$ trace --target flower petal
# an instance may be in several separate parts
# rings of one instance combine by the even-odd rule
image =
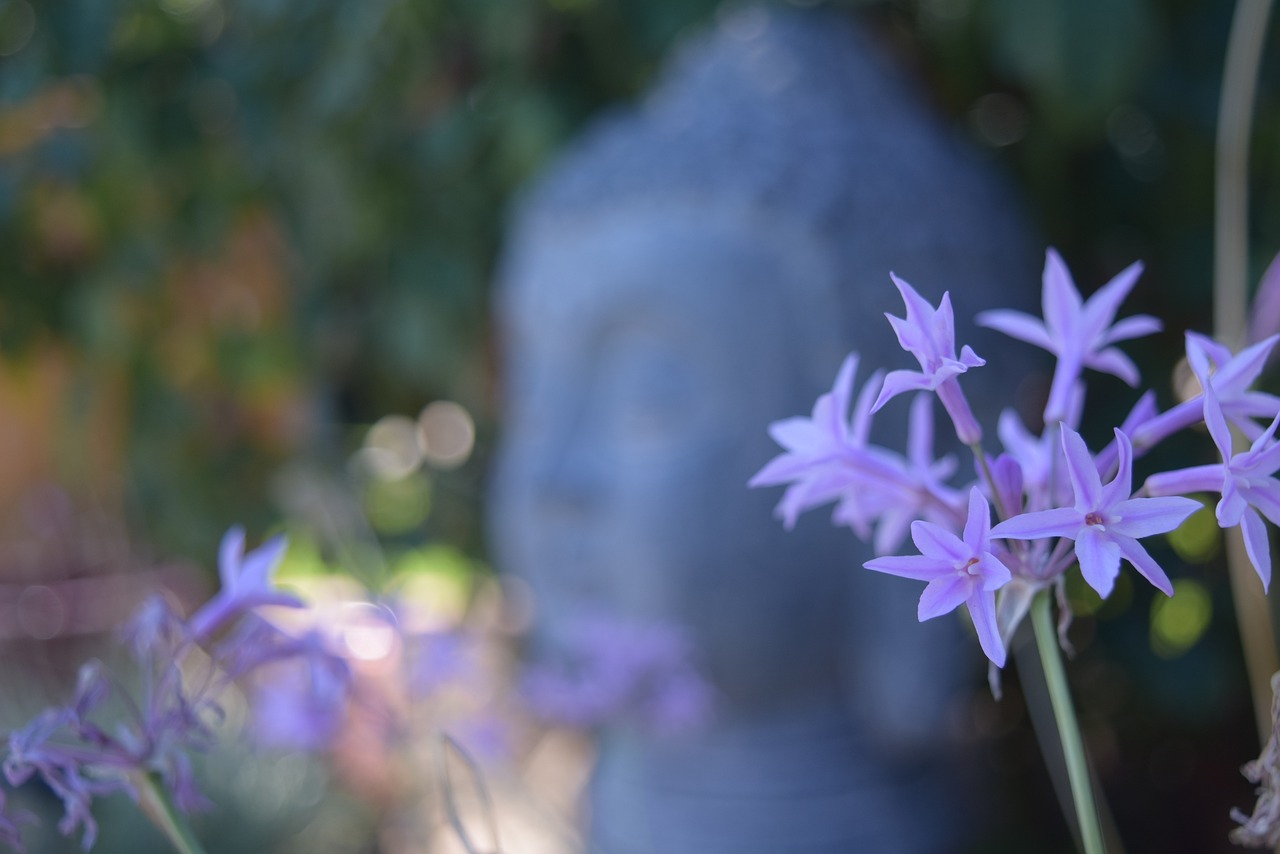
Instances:
[[[921,622],[949,613],[965,601],[976,586],[973,579],[968,575],[952,572],[931,581],[926,587],[921,596],[918,607],[918,618]]]
[[[911,523],[911,538],[921,553],[934,559],[949,561],[953,564],[965,562],[974,554],[974,550],[966,543],[944,528],[936,524],[920,520]]]
[[[866,569],[915,580],[932,581],[944,575],[955,575],[955,567],[950,563],[941,561],[921,555],[912,555],[908,556],[892,556],[880,557],[867,561],[863,565]]]
[[[1006,335],[1052,352],[1055,349],[1043,322],[1029,314],[1012,310],[990,310],[979,313],[974,320],[978,325],[998,331]]]
[[[1140,375],[1136,366],[1129,357],[1116,348],[1107,348],[1088,355],[1084,358],[1084,365],[1095,370],[1116,376],[1132,387],[1136,387],[1140,381]]]
[[[970,489],[967,518],[963,533],[963,541],[976,555],[986,551],[990,529],[990,508],[987,501],[975,485]]]
[[[1119,570],[1120,550],[1116,542],[1092,526],[1086,526],[1075,540],[1075,552],[1084,578],[1105,600],[1112,591]]]
[[[1161,331],[1162,325],[1160,319],[1147,315],[1136,315],[1120,319],[1103,334],[1101,343],[1105,346],[1121,341],[1149,335]]]
[[[994,593],[986,590],[974,590],[967,600],[967,604],[980,645],[987,657],[998,667],[1004,667],[1006,660],[1006,651],[997,624],[995,598]]]
[[[1082,513],[1091,512],[1098,509],[1101,503],[1101,485],[1099,473],[1083,439],[1074,430],[1063,426],[1061,440],[1067,463],[1068,472],[1074,491],[1076,509]]]
[[[1124,557],[1134,566],[1137,571],[1159,590],[1169,596],[1174,595],[1174,589],[1166,574],[1137,540],[1130,537],[1117,536],[1113,538]]]
[[[1268,589],[1271,576],[1271,558],[1268,532],[1265,523],[1255,511],[1250,508],[1245,510],[1241,518],[1241,527],[1246,547],[1246,551],[1264,587],[1264,592]]]
[[[932,389],[932,379],[924,374],[916,371],[902,370],[895,370],[888,373],[885,377],[879,394],[871,410],[872,413],[878,412],[889,400],[900,394],[912,391],[926,391]]]
[[[1190,497],[1166,497],[1129,499],[1113,505],[1108,512],[1108,529],[1128,537],[1141,538],[1172,531],[1204,505]]]
[[[994,538],[1021,540],[1035,539],[1047,537],[1062,537],[1075,538],[1083,524],[1082,514],[1072,508],[1055,508],[1047,510],[1020,514],[997,524],[991,529],[990,536]]]

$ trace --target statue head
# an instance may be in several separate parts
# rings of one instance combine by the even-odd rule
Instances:
[[[505,441],[494,479],[494,541],[500,566],[527,579],[536,597],[539,635],[554,647],[557,626],[597,613],[681,626],[690,633],[728,718],[832,700],[844,671],[884,675],[880,664],[847,664],[884,653],[885,630],[917,646],[913,597],[858,568],[871,554],[846,530],[835,530],[819,512],[788,533],[771,515],[779,494],[745,488],[747,480],[777,451],[765,431],[771,421],[806,412],[854,348],[873,364],[900,358],[883,312],[901,312],[887,274],[894,269],[934,299],[947,288],[961,305],[974,290],[989,291],[1036,267],[1005,191],[928,117],[908,84],[844,16],[750,10],[683,51],[643,108],[609,117],[583,138],[524,200],[514,224],[497,294],[507,393]],[[905,429],[904,414],[881,420],[886,444]],[[895,628],[880,629],[886,595],[896,600]]]

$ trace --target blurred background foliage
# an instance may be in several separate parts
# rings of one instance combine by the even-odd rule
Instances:
[[[135,551],[205,558],[232,521],[260,532],[281,520],[324,517],[348,534],[368,520],[379,555],[343,555],[343,566],[367,569],[369,584],[433,568],[452,578],[483,572],[482,492],[486,455],[497,425],[486,294],[512,194],[600,109],[640,95],[672,45],[724,8],[713,0],[0,0],[0,520],[0,527],[49,532],[47,483],[59,483],[74,504],[123,523]],[[1134,351],[1165,402],[1183,328],[1207,329],[1210,304],[1213,142],[1222,60],[1233,4],[1215,0],[889,0],[834,4],[863,15],[916,72],[950,128],[1016,176],[1046,242],[1060,247],[1086,291],[1137,257],[1148,267],[1130,308],[1159,313],[1169,331]],[[1109,714],[1093,723],[1101,770],[1173,799],[1204,797],[1197,774],[1213,782],[1249,756],[1248,721],[1225,583],[1211,534],[1188,528],[1171,546],[1191,564],[1176,611],[1136,589],[1098,610],[1085,589],[1074,592],[1083,613],[1081,705],[1105,699]],[[1273,33],[1261,79],[1252,165],[1254,281],[1280,245],[1280,59]],[[1217,821],[1132,850],[1214,850],[1223,846],[1225,805],[1247,801],[1248,785],[1228,781],[1222,794],[1194,808]],[[26,582],[44,572],[6,547],[0,578]],[[76,555],[51,570],[71,579],[111,563],[99,554]],[[291,559],[297,572],[324,571],[327,558],[304,545]],[[1006,749],[997,760],[1013,780],[1035,763]],[[987,715],[993,734],[1013,726]],[[1122,412],[1133,398],[1117,393],[1113,407]],[[1208,765],[1211,749],[1231,757]]]

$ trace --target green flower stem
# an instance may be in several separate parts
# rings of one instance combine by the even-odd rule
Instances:
[[[179,854],[205,854],[205,850],[196,837],[182,815],[177,809],[167,789],[155,774],[139,772],[130,776],[138,794],[139,806],[147,816],[166,836]]]
[[[1031,616],[1036,644],[1038,648],[1064,755],[1082,843],[1085,854],[1105,854],[1105,846],[1082,740],[1067,682],[1057,638],[1050,614],[1050,597],[1046,590],[1035,595],[1031,608]]]
[[[1219,341],[1238,348],[1245,339],[1248,267],[1248,162],[1256,84],[1273,0],[1240,0],[1236,5],[1227,44],[1218,116],[1215,171],[1214,334]],[[1238,528],[1226,531],[1229,577],[1252,695],[1260,742],[1265,743],[1271,731],[1270,675],[1280,668],[1267,599],[1257,593],[1257,585]]]

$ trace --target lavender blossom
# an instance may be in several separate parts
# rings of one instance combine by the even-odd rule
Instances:
[[[919,602],[918,619],[922,621],[951,612],[963,602],[967,605],[983,651],[991,661],[1002,668],[1007,654],[997,626],[995,591],[1012,579],[1010,571],[991,549],[990,507],[976,486],[970,490],[967,519],[962,538],[937,525],[922,521],[915,521],[911,527],[912,539],[922,554],[915,556],[893,556],[876,558],[863,564],[866,568],[899,576],[929,582]]]
[[[834,500],[851,491],[860,479],[873,472],[893,477],[896,462],[890,457],[866,453],[870,422],[870,402],[880,383],[878,372],[869,379],[858,396],[851,419],[847,420],[859,356],[854,352],[844,359],[831,391],[819,397],[809,418],[795,417],[771,423],[769,433],[785,450],[749,480],[749,487],[790,484],[775,510],[788,530],[794,527],[799,515],[806,510]],[[865,524],[866,512],[856,512],[848,519],[857,529]]]
[[[217,594],[192,616],[190,623],[191,633],[197,641],[204,641],[237,616],[263,605],[301,607],[302,603],[294,596],[272,587],[272,577],[288,546],[283,536],[277,536],[246,555],[244,551],[244,529],[236,525],[224,535],[219,552],[219,570],[221,588]]]
[[[771,423],[770,434],[785,449],[749,481],[749,487],[789,484],[775,511],[789,530],[802,511],[835,500],[834,523],[848,525],[861,539],[870,540],[874,536],[878,553],[895,550],[906,534],[910,521],[920,515],[959,516],[955,494],[941,483],[954,470],[954,459],[935,460],[932,454],[932,417],[926,398],[913,407],[909,431],[909,460],[869,443],[872,401],[880,386],[878,373],[869,377],[847,417],[859,357],[852,353],[843,363],[832,390],[818,399],[809,418],[797,417]]]
[[[652,730],[667,731],[692,728],[705,722],[712,712],[712,689],[694,666],[692,645],[683,634],[671,626],[630,623],[604,617],[581,618],[567,627],[555,661],[529,667],[523,677],[522,694],[533,710],[545,718],[576,727],[596,727],[611,722],[629,720]]]
[[[1280,525],[1280,482],[1274,476],[1280,469],[1280,444],[1274,441],[1280,413],[1254,441],[1249,449],[1239,454],[1233,454],[1231,433],[1213,383],[1203,378],[1203,419],[1224,462],[1155,474],[1144,483],[1144,491],[1151,495],[1173,495],[1216,490],[1221,496],[1216,509],[1216,516],[1221,528],[1241,527],[1248,556],[1266,591],[1271,577],[1271,560],[1269,539],[1263,516]],[[1192,365],[1203,371],[1203,364],[1197,360]]]
[[[1189,331],[1186,335],[1186,350],[1188,361],[1203,389],[1211,385],[1222,414],[1251,439],[1256,439],[1263,431],[1253,418],[1271,419],[1280,409],[1280,397],[1251,389],[1263,370],[1280,335],[1274,335],[1233,355],[1229,349],[1206,337]],[[1136,447],[1148,447],[1180,430],[1202,421],[1205,405],[1202,393],[1150,419],[1131,434]]]
[[[890,554],[898,549],[908,533],[913,520],[920,518],[950,527],[959,527],[965,506],[960,493],[946,485],[945,481],[956,471],[956,459],[949,454],[937,459],[934,455],[933,400],[930,394],[917,394],[912,402],[908,424],[906,460],[893,468],[893,476],[875,482],[865,481],[847,490],[833,514],[833,522],[847,524],[857,532],[859,522],[876,521],[872,543],[876,555]]]
[[[1142,271],[1142,263],[1136,262],[1123,270],[1087,300],[1083,301],[1064,262],[1054,249],[1046,252],[1042,297],[1043,321],[1021,312],[1010,310],[985,311],[976,316],[978,323],[1049,351],[1058,357],[1044,417],[1047,424],[1065,420],[1070,410],[1070,394],[1085,367],[1118,376],[1131,386],[1137,386],[1139,378],[1137,369],[1129,358],[1111,345],[1117,342],[1150,334],[1162,328],[1158,319],[1145,315],[1137,315],[1112,323],[1120,304],[1131,290]]]
[[[273,661],[304,660],[322,671],[329,662],[307,639],[290,639],[252,613],[260,604],[301,605],[296,598],[270,588],[270,575],[285,547],[281,538],[243,557],[243,532],[237,527],[223,539],[220,568],[225,588],[188,622],[181,619],[162,596],[147,600],[121,635],[140,669],[142,689],[139,697],[115,690],[103,665],[93,661],[82,667],[74,696],[66,706],[49,708],[9,736],[9,751],[2,768],[10,785],[17,786],[37,776],[63,801],[64,815],[58,827],[64,835],[81,834],[81,845],[87,850],[94,844],[98,828],[91,812],[94,797],[122,791],[137,801],[144,779],[158,779],[181,811],[190,812],[212,806],[198,790],[192,769],[191,752],[207,750],[215,743],[215,725],[224,716],[217,697],[231,680]],[[125,715],[108,730],[95,720],[112,693],[118,695]],[[323,685],[327,700],[340,691],[340,673]],[[13,826],[0,816],[0,839],[11,839]]]
[[[1075,553],[1085,580],[1105,599],[1114,586],[1122,556],[1158,589],[1171,596],[1173,589],[1168,577],[1139,542],[1140,538],[1173,530],[1201,506],[1197,501],[1183,497],[1132,498],[1132,448],[1128,437],[1117,429],[1115,433],[1119,448],[1119,472],[1105,487],[1095,463],[1079,433],[1063,426],[1062,444],[1074,495],[1074,508],[1054,508],[1028,513],[1005,520],[992,528],[991,537],[1018,540],[1062,537],[1075,541]]]
[[[891,273],[891,278],[902,296],[906,310],[906,319],[886,314],[903,348],[915,356],[920,365],[921,371],[895,370],[887,375],[871,412],[876,412],[893,397],[908,391],[934,391],[951,418],[961,443],[973,446],[981,441],[982,431],[973,414],[956,378],[970,368],[983,366],[986,362],[965,344],[958,359],[955,350],[954,316],[948,291],[944,293],[937,309],[928,303],[904,280]]]

